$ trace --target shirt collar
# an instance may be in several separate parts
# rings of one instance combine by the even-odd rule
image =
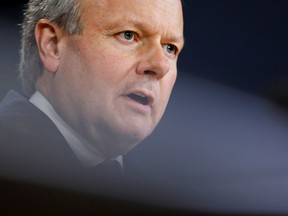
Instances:
[[[81,136],[62,119],[56,112],[52,106],[44,96],[37,90],[31,97],[29,101],[33,104],[39,109],[46,114],[59,130],[76,156],[83,165],[89,167],[95,166],[105,160],[105,159],[95,147]],[[114,158],[123,166],[123,160],[122,156],[118,156],[120,157]]]

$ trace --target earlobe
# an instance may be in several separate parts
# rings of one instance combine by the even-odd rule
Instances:
[[[35,37],[38,48],[39,55],[43,64],[45,70],[50,73],[54,73],[57,71],[59,63],[60,55],[59,45],[60,37],[62,33],[61,29],[55,24],[52,23],[47,20],[43,19],[41,19],[37,24],[35,30]]]

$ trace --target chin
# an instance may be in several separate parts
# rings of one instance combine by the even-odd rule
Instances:
[[[92,138],[93,142],[99,144],[99,149],[105,157],[110,158],[114,158],[120,155],[124,155],[131,150],[152,133],[154,128],[152,123],[148,124],[139,123],[135,124],[136,121],[133,122],[129,121],[130,122],[125,121],[120,124],[101,124],[101,127],[98,124],[97,130],[94,128],[95,133],[92,133]],[[95,132],[99,131],[100,127],[102,129],[100,134]],[[95,135],[97,134],[97,138]]]
[[[131,140],[138,143],[140,142],[149,136],[152,132],[154,128],[155,127],[151,128],[153,127],[149,127],[145,126],[147,127],[135,127],[131,128],[131,130],[126,134],[128,138],[129,136]]]
[[[151,134],[152,130],[148,130],[144,131],[143,129],[141,130],[134,130],[137,128],[133,128],[133,130],[129,130],[124,132],[126,133],[121,133],[121,135],[116,138],[115,136],[115,139],[113,143],[109,143],[111,144],[111,149],[114,149],[109,153],[112,154],[108,157],[116,157],[120,155],[124,155],[130,151]],[[107,151],[109,150],[108,148]]]

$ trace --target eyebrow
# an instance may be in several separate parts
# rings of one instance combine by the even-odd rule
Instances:
[[[135,17],[135,18],[130,17],[127,19],[123,19],[126,20],[115,28],[115,29],[120,28],[127,26],[135,27],[142,30],[144,33],[148,33],[151,32],[151,29],[155,29],[148,24],[142,22],[142,19],[140,19],[140,20]],[[183,32],[182,32],[178,34],[174,32],[167,35],[167,39],[171,42],[178,44],[180,50],[181,49],[184,47],[184,37]],[[112,22],[111,21],[111,25],[113,25],[116,23]],[[116,21],[119,19],[115,19]]]

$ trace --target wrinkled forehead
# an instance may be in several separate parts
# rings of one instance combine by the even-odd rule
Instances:
[[[164,28],[173,30],[182,34],[183,30],[183,20],[182,7],[181,0],[81,0],[83,3],[83,16],[87,19],[100,25],[107,25],[112,23],[133,22],[140,24],[142,23],[146,24],[150,24],[152,28],[166,29]]]
[[[82,3],[82,5],[86,12],[90,10],[95,14],[100,14],[106,18],[116,16],[120,14],[134,15],[143,16],[144,19],[146,15],[147,16],[152,16],[156,18],[161,16],[164,20],[166,16],[167,17],[175,16],[175,19],[182,19],[182,7],[181,0],[80,0]]]
[[[144,5],[150,5],[154,3],[160,2],[166,4],[166,5],[170,5],[174,2],[180,5],[182,5],[182,1],[180,0],[77,0],[84,3],[87,2],[92,2],[99,6],[110,6],[119,4],[123,4],[127,3],[130,4],[134,3],[139,5],[140,4],[142,3]]]

